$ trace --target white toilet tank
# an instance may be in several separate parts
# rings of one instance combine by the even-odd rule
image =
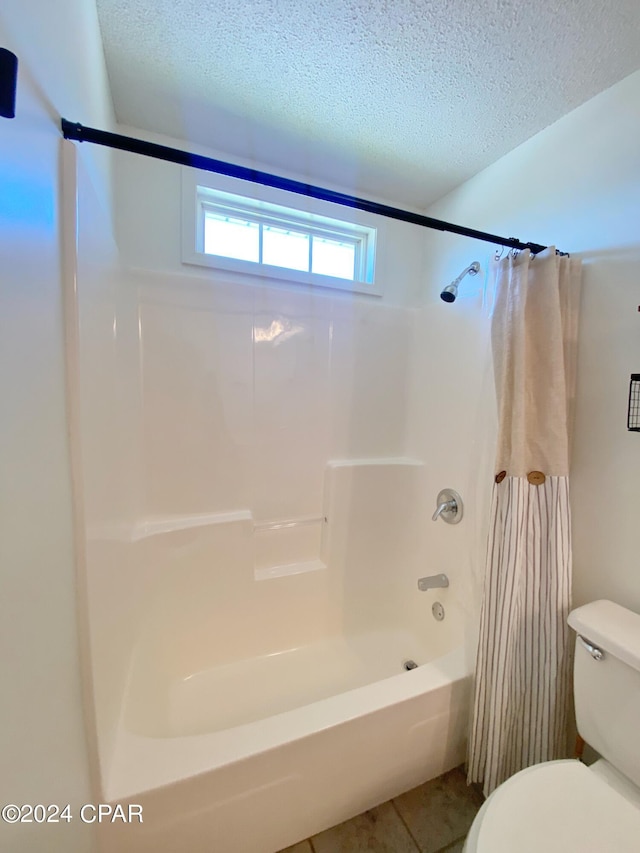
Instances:
[[[574,672],[575,708],[578,731],[588,744],[636,785],[640,787],[640,615],[607,600],[600,600],[571,611],[568,623],[577,633]],[[583,640],[593,647],[591,652],[586,648]]]

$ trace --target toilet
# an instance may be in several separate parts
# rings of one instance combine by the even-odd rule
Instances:
[[[610,601],[599,600],[570,612],[568,623],[577,634],[574,670],[575,707],[578,732],[602,757],[589,767],[576,760],[549,761],[522,770],[496,788],[478,812],[464,846],[463,853],[640,853],[640,616]]]

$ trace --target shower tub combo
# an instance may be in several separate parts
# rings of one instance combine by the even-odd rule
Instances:
[[[257,525],[248,513],[151,523],[137,533],[136,560],[152,565],[153,593],[132,656],[118,729],[107,761],[103,759],[103,795],[113,803],[137,803],[143,807],[143,824],[101,825],[103,848],[109,853],[272,853],[362,812],[463,762],[469,709],[470,667],[463,645],[463,610],[456,602],[455,580],[450,588],[419,592],[421,538],[429,516],[425,503],[422,464],[408,459],[329,464],[323,517],[276,525]],[[301,560],[278,566],[274,557],[286,536],[290,553],[297,548]],[[443,604],[446,618],[438,622],[431,613],[436,600]]]

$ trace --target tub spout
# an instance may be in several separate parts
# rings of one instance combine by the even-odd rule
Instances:
[[[424,577],[418,580],[418,586],[419,590],[424,591],[435,588],[445,588],[449,586],[449,581],[447,575],[443,573]]]

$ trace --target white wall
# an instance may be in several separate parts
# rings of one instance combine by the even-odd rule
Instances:
[[[74,561],[72,505],[65,392],[63,289],[61,270],[62,211],[60,115],[108,125],[111,115],[94,4],[80,0],[4,0],[0,12],[0,44],[16,52],[20,61],[16,119],[1,120],[0,145],[0,396],[2,400],[0,455],[0,571],[3,593],[0,599],[2,700],[0,704],[0,802],[5,803],[70,803],[77,814],[72,823],[0,825],[0,847],[10,853],[39,850],[86,853],[95,849],[93,829],[79,821],[76,807],[92,800],[81,692]],[[105,157],[87,156],[85,163],[105,200],[109,183]]]
[[[490,232],[555,246],[584,260],[574,453],[572,465],[572,496],[574,548],[574,603],[605,597],[640,611],[640,581],[636,519],[640,503],[640,438],[625,429],[629,373],[640,371],[640,275],[640,75],[639,71],[550,126],[430,208],[429,215]],[[486,264],[492,247],[450,235],[431,234],[428,239],[424,283],[425,317],[438,315],[439,375],[450,378],[453,395],[476,394],[478,380],[492,386],[470,370],[469,342],[486,335],[487,313],[482,307],[477,282],[467,279],[455,304],[436,308],[432,303],[440,289],[475,258]],[[492,470],[482,468],[480,453],[475,460],[481,467],[471,487],[480,494],[490,491]],[[462,367],[452,374],[445,365],[450,354]],[[466,431],[470,438],[469,426],[453,421],[454,437]],[[473,442],[453,442],[466,458]],[[443,447],[447,429],[436,429],[436,443]]]

